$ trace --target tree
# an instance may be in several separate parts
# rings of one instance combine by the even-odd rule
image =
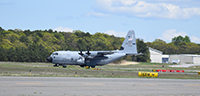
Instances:
[[[187,43],[191,43],[191,41],[189,37],[187,36],[186,35],[184,39],[183,37],[183,41]]]
[[[28,40],[27,36],[22,36],[19,38],[20,42],[27,42]]]
[[[81,50],[87,50],[87,46],[88,48],[86,41],[84,39],[80,38],[77,40],[77,45],[80,51]]]
[[[181,42],[190,43],[191,42],[189,37],[188,36],[182,37],[183,36],[180,36],[172,38],[172,42],[176,45],[178,46]]]
[[[0,28],[0,32],[3,32],[4,30],[1,26]]]
[[[3,29],[2,30],[0,26],[0,42],[2,42],[2,40],[5,36]]]
[[[49,33],[53,33],[53,30],[51,29],[48,30]]]
[[[57,39],[61,39],[62,34],[56,33],[55,32],[54,37],[56,37]]]
[[[8,56],[7,51],[8,50],[5,50],[0,44],[0,61],[8,61],[7,54]]]
[[[17,57],[16,50],[12,47],[8,49],[7,53],[8,55],[7,54],[8,61],[17,61],[18,55]]]
[[[36,43],[40,40],[40,37],[39,36],[35,36],[33,39],[33,42]]]
[[[144,42],[143,40],[139,39],[136,40],[137,46],[137,51],[138,53],[142,53],[144,55],[135,56],[137,57],[133,56],[133,59],[136,59],[136,61],[141,62],[150,62],[150,55],[149,50],[147,46]]]
[[[28,28],[28,30],[24,30],[24,34],[27,36],[28,36],[32,33],[31,32]]]
[[[179,53],[179,49],[176,47],[178,46],[176,46],[172,43],[168,43],[166,47],[165,54],[178,54]]]
[[[86,34],[83,32],[79,30],[76,30],[75,32],[74,30],[74,34],[79,38],[83,38]]]
[[[105,50],[114,49],[108,46],[111,45],[112,46],[109,41],[110,40],[106,38],[106,35],[100,33],[96,33],[93,37],[94,38],[94,42],[92,46],[94,49],[92,50]]]
[[[41,39],[44,35],[43,36],[42,31],[38,31],[40,32],[36,32],[36,35],[40,37]]]
[[[167,43],[164,41],[160,39],[158,39],[154,40],[151,44],[151,46],[148,46],[153,48],[161,51],[165,54],[166,52]]]
[[[16,61],[23,62],[30,62],[31,60],[30,59],[29,50],[26,48],[22,47],[18,47],[17,46],[16,51],[18,55],[18,60]]]

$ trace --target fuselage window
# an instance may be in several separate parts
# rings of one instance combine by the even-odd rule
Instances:
[[[58,55],[58,53],[53,53],[53,55]]]

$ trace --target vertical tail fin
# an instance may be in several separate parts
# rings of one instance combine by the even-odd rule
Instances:
[[[133,30],[129,30],[129,31],[120,49],[122,53],[123,52],[126,53],[128,55],[139,54],[137,52],[137,48],[135,34]]]

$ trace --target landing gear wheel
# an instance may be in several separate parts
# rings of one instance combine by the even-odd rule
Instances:
[[[93,68],[95,68],[95,66],[90,66]]]
[[[80,67],[85,67],[85,65],[80,65]]]
[[[63,64],[63,68],[66,68],[68,66],[64,65]]]
[[[55,65],[52,66],[54,67],[59,67],[59,64],[55,64]]]

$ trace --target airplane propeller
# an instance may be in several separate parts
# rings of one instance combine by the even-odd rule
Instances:
[[[81,49],[79,54],[78,52],[79,55],[83,56],[85,54],[83,54]]]
[[[88,56],[92,53],[89,52],[90,48],[88,47],[87,49],[87,53],[86,53]]]
[[[89,55],[88,56],[92,53],[90,53],[90,48],[88,46],[87,51],[85,54]],[[81,49],[79,47],[80,51],[78,54],[82,56],[84,55],[85,58],[85,56]],[[87,57],[87,56],[86,55],[86,57]]]
[[[82,56],[84,55],[82,52],[82,50],[79,45],[78,47],[80,51],[78,54]]]
[[[87,50],[88,51],[84,54],[81,49],[80,51],[81,52],[77,53],[85,58],[84,63],[86,64],[80,66],[83,67],[87,65],[87,59],[88,61],[91,53],[89,52],[90,48],[88,46]],[[79,48],[80,50],[80,47]],[[87,54],[87,55],[86,56],[86,54]]]

